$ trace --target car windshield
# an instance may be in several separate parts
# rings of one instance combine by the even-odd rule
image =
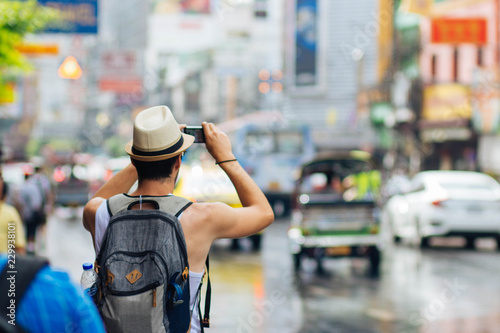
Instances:
[[[246,147],[248,151],[264,154],[280,153],[291,154],[295,154],[302,153],[303,149],[303,133],[296,131],[252,131],[247,134],[246,139]]]
[[[496,189],[498,189],[492,185],[494,184],[488,183],[475,183],[453,182],[439,182],[439,185],[443,188],[447,190],[484,190],[492,191]]]
[[[369,167],[368,162],[352,160],[337,160],[335,161],[326,161],[316,163],[305,168],[305,171],[300,184],[300,193],[311,194],[310,199],[314,201],[314,197],[323,202],[326,197],[328,201],[344,201],[348,202],[355,201],[364,201],[373,200],[378,196],[380,187],[380,174],[377,170],[373,170]]]

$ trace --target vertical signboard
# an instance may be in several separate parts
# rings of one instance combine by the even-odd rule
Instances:
[[[473,112],[472,119],[472,124],[477,133],[482,134],[494,134],[500,132],[500,89],[496,74],[498,70],[495,68],[481,68],[476,71],[472,86],[472,108]]]
[[[39,4],[59,10],[61,14],[62,20],[51,23],[44,30],[44,32],[53,33],[70,33],[93,34],[97,34],[98,30],[98,0],[38,0]]]
[[[323,29],[321,27],[321,0],[296,0],[293,9],[293,21],[290,22],[293,34],[289,36],[291,46],[289,50],[289,73],[291,80],[291,88],[292,92],[300,94],[317,94],[322,90],[323,58],[321,46],[322,42],[320,37]]]
[[[313,86],[317,85],[317,38],[318,34],[317,17],[317,0],[297,0],[296,5],[295,28],[295,46],[296,50],[295,55],[295,83],[296,87]]]

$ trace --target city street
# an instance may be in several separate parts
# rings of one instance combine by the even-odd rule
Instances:
[[[315,262],[305,262],[304,271],[297,275],[293,274],[291,257],[288,252],[286,236],[288,221],[280,218],[265,232],[262,252],[250,252],[250,242],[242,241],[243,251],[231,253],[228,240],[220,241],[211,250],[211,278],[213,290],[210,332],[367,332],[427,333],[436,332],[498,332],[500,328],[500,289],[497,274],[500,269],[500,260],[494,241],[487,239],[477,241],[477,251],[461,249],[462,239],[436,240],[431,248],[423,251],[409,245],[391,245],[386,248],[380,278],[369,278],[366,273],[367,263],[360,259],[326,260],[327,276],[315,276]],[[46,252],[54,266],[67,270],[74,281],[78,282],[81,272],[81,264],[86,261],[93,261],[94,257],[90,236],[84,229],[80,221],[81,209],[74,210],[58,208],[48,223]]]

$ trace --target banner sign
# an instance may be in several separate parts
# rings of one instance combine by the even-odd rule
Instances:
[[[468,43],[478,45],[483,45],[487,43],[487,22],[485,18],[437,18],[432,19],[431,34],[431,42],[436,43],[457,44]]]
[[[500,128],[500,87],[497,82],[497,68],[482,68],[476,70],[473,81],[472,88],[472,106],[473,110],[472,123],[475,130],[481,134],[494,134],[499,132]]]
[[[38,0],[38,3],[42,5],[60,10],[62,17],[62,21],[50,24],[45,28],[43,32],[52,33],[66,33],[89,34],[98,34],[98,0]]]
[[[471,119],[472,110],[470,98],[470,89],[464,85],[456,84],[438,84],[436,85],[431,85],[424,88],[424,97],[422,115],[422,120],[437,121],[444,121],[460,119]]]
[[[317,62],[318,54],[317,50],[318,22],[318,9],[316,0],[296,0],[295,33],[295,59],[294,63],[295,71],[295,87],[301,87],[314,86],[318,84]]]

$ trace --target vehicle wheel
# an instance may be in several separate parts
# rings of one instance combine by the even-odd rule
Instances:
[[[467,237],[466,238],[466,243],[465,248],[467,249],[474,250],[475,248],[475,237],[469,236]]]
[[[241,249],[241,248],[240,244],[239,239],[232,239],[230,249],[232,251],[240,251]]]
[[[419,246],[421,249],[428,248],[430,246],[429,242],[430,238],[428,237],[424,237],[420,236],[419,242]]]
[[[417,219],[415,223],[417,229],[418,237],[417,242],[418,240],[418,245],[421,249],[428,248],[429,246],[429,237],[422,236],[422,233],[420,223],[418,219]]]
[[[317,262],[316,270],[316,274],[321,276],[322,275],[326,275],[326,271],[323,264],[323,257],[316,257],[316,264]]]
[[[278,199],[273,202],[272,207],[274,213],[276,217],[281,217],[285,216],[286,207],[284,201],[279,199]]]
[[[301,270],[302,264],[302,257],[301,253],[295,253],[297,254],[293,254],[293,258],[294,268],[295,272],[299,272]]]
[[[394,243],[398,244],[401,243],[401,237],[396,235],[393,235],[393,239]]]
[[[500,235],[498,236],[496,236],[495,239],[497,246],[497,251],[500,251]]]
[[[380,268],[381,254],[379,249],[375,246],[371,246],[368,251],[368,257],[370,265],[369,270],[370,275],[373,276],[378,276],[380,272]]]
[[[254,251],[258,251],[261,249],[262,235],[260,234],[255,234],[251,236],[250,235],[250,239],[252,244],[252,248]]]

